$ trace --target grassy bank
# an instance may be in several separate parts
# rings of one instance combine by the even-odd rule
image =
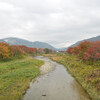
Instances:
[[[47,56],[52,57],[50,58],[57,62],[64,65],[72,76],[76,77],[75,78],[82,86],[88,93],[92,99],[93,100],[100,100],[100,66],[97,65],[100,65],[100,62],[97,62],[92,65],[89,65],[80,60],[79,60],[74,56],[69,55],[57,54],[52,55],[48,54],[50,55],[44,55]]]
[[[18,100],[22,99],[23,95],[28,87],[29,87],[29,82],[33,79],[38,75],[39,75],[40,71],[39,73],[39,67],[45,62],[38,60],[37,60],[31,57],[23,57],[25,58],[11,60],[4,62],[0,62],[0,100]]]

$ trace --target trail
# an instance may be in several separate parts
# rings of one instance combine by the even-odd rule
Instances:
[[[90,100],[89,97],[82,87],[78,84],[72,76],[68,73],[64,67],[64,66],[52,61],[49,59],[45,57],[43,57],[39,56],[35,58],[43,60],[45,61],[45,63],[40,69],[42,75],[35,80],[35,81],[30,83],[30,88],[29,88],[24,96],[23,100]]]

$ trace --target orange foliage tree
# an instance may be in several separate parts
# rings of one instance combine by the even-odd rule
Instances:
[[[12,58],[12,53],[11,48],[7,43],[0,43],[0,59],[5,60],[10,58],[11,56]]]

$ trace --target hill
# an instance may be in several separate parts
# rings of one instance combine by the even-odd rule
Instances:
[[[87,41],[100,41],[100,36],[96,36],[98,37],[94,37],[80,41],[79,41],[69,47],[75,47],[76,46],[82,42],[86,40]]]
[[[28,47],[33,47],[40,48],[44,48],[42,49],[46,48],[54,50],[55,50],[57,49],[47,43],[43,42],[36,41],[34,42],[30,42],[30,41],[18,38],[11,37],[9,38],[0,39],[0,42],[5,42],[11,45],[24,45]]]

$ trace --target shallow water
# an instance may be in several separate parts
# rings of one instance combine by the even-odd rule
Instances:
[[[47,74],[41,75],[40,77],[36,78],[36,80],[35,81],[30,83],[30,88],[29,88],[24,96],[23,100],[90,100],[89,97],[82,87],[78,84],[75,80],[66,70],[63,65],[58,64],[45,57],[44,57],[39,56],[35,58],[43,60],[46,62],[44,63],[49,62],[50,66],[55,66],[55,68],[54,67],[51,69],[55,69],[53,70],[54,71],[50,70],[52,72],[50,72]],[[48,64],[44,64],[45,68],[47,65]]]

